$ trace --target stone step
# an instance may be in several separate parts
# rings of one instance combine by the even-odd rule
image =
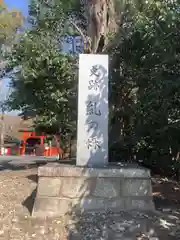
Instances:
[[[41,217],[42,215],[46,215],[50,217],[54,217],[63,215],[68,214],[77,213],[96,212],[104,212],[109,211],[114,212],[125,211],[138,210],[143,211],[150,210],[154,210],[154,206],[153,202],[151,198],[140,199],[126,198],[119,198],[111,200],[109,200],[101,198],[97,198],[75,199],[62,198],[48,197],[40,197],[40,196],[36,198],[36,199],[33,211],[33,217]]]

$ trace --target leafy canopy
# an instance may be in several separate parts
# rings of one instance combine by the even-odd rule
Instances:
[[[18,29],[21,28],[24,22],[24,18],[21,12],[17,10],[8,10],[8,9],[2,0],[0,3],[0,47],[4,44],[10,43],[14,37]]]
[[[16,68],[16,72],[11,76],[13,90],[8,103],[11,109],[18,109],[24,112],[25,114],[31,112],[36,118],[36,124],[46,127],[50,127],[54,131],[59,131],[60,128],[65,129],[71,129],[74,123],[76,112],[76,88],[77,84],[75,58],[62,53],[61,50],[61,38],[64,34],[64,15],[61,9],[56,8],[54,12],[52,12],[52,18],[45,14],[42,20],[39,19],[34,26],[32,30],[27,31],[18,43],[14,47],[14,49],[10,58],[10,68]],[[61,13],[60,18],[56,19],[57,12]]]
[[[180,52],[179,43],[180,5],[179,1],[150,0],[144,1],[122,1],[115,4],[121,4],[119,16],[121,22],[119,30],[108,51],[111,58],[110,69],[110,153],[116,152],[110,158],[114,160],[131,159],[135,156],[149,160],[156,159],[160,160],[155,164],[163,164],[162,160],[168,159],[168,165],[172,159],[177,159],[179,148],[180,90]],[[65,1],[55,1],[55,5],[47,6],[46,11],[41,16],[35,7],[31,15],[35,19],[32,30],[28,31],[16,46],[11,59],[12,67],[20,67],[12,77],[12,83],[15,90],[11,95],[10,104],[11,108],[25,111],[34,110],[38,122],[44,123],[44,127],[49,126],[56,130],[62,126],[66,129],[75,129],[76,107],[76,91],[77,87],[76,58],[61,53],[61,44],[60,37],[69,33],[70,25],[66,24],[67,16],[70,12],[70,8]]]
[[[180,21],[179,2],[153,1],[147,1],[138,8],[134,9],[129,22],[124,23],[124,29],[125,35],[121,35],[121,39],[116,44],[113,49],[112,55],[113,61],[111,66],[112,76],[111,86],[112,86],[111,98],[112,110],[112,138],[115,142],[112,148],[116,148],[116,153],[118,150],[118,145],[121,158],[133,158],[135,154],[140,159],[148,159],[161,166],[170,164],[171,160],[176,158],[179,151],[180,135],[180,127],[179,123],[180,115],[180,59],[179,36],[180,36],[179,27]],[[126,150],[125,157],[123,155],[123,150]],[[164,162],[168,160],[167,164]]]

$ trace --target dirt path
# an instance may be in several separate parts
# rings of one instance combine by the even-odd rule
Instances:
[[[36,187],[37,185],[37,169],[32,169],[30,170],[17,171],[9,172],[5,172],[0,174],[0,240],[8,240],[35,239],[39,240],[43,239],[47,239],[51,240],[56,239],[63,239],[61,235],[62,235],[64,231],[62,231],[63,226],[60,221],[52,220],[50,225],[47,221],[43,221],[31,219],[30,215],[30,211],[32,210]]]
[[[179,184],[173,181],[167,181],[167,179],[153,178],[153,186],[155,200],[157,207],[162,211],[156,214],[149,213],[143,214],[134,212],[130,213],[121,213],[113,214],[109,213],[105,214],[98,214],[84,215],[80,217],[74,216],[67,216],[62,218],[47,220],[40,220],[32,219],[29,212],[32,210],[33,202],[35,195],[37,183],[37,168],[33,169],[7,172],[0,172],[0,240],[29,240],[33,239],[40,240],[68,240],[83,240],[87,239],[92,240],[99,240],[103,239],[116,240],[150,239],[154,240],[158,239],[162,240],[173,239],[180,239],[180,199]]]

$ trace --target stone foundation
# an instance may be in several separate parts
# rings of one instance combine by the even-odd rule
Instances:
[[[154,210],[154,205],[152,199],[152,194],[150,172],[149,170],[142,168],[126,166],[127,167],[117,166],[111,166],[100,168],[95,168],[81,167],[69,165],[57,164],[48,164],[39,168],[38,173],[39,179],[38,183],[37,194],[32,214],[35,217],[53,217],[63,215],[72,212],[101,212],[109,210],[114,211],[145,210]]]

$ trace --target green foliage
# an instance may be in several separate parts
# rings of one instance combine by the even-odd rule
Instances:
[[[3,2],[0,2],[0,47],[4,44],[10,43],[14,37],[18,29],[22,27],[24,22],[24,18],[20,11],[16,10],[9,11],[6,6]]]
[[[111,65],[112,75],[111,88],[112,86],[111,100],[113,115],[111,120],[113,125],[111,130],[112,138],[116,140],[112,147],[116,149],[117,155],[117,146],[122,146],[121,149],[126,149],[126,153],[124,156],[120,151],[121,157],[132,159],[135,154],[137,158],[148,159],[152,165],[154,160],[156,165],[164,166],[167,158],[169,164],[171,159],[175,159],[179,151],[180,135],[180,89],[180,60],[179,33],[180,15],[178,2],[171,3],[163,1],[150,1],[139,8],[134,8],[133,15],[131,15],[132,22],[129,23],[129,28],[126,35],[122,36],[121,39],[114,48],[112,66]],[[119,128],[119,133],[116,129]]]
[[[14,47],[10,60],[10,67],[16,70],[12,76],[12,87],[14,90],[11,94],[8,103],[10,109],[18,109],[23,111],[24,113],[32,111],[36,117],[36,125],[45,126],[51,130],[58,129],[56,130],[69,128],[73,131],[74,122],[76,119],[76,88],[77,84],[75,58],[61,53],[61,43],[60,39],[64,34],[64,30],[63,26],[64,20],[63,12],[60,19],[56,20],[45,18],[41,21],[39,20],[38,24],[34,29],[27,31],[18,43]]]
[[[82,5],[79,0],[68,0],[70,1],[60,0],[51,1],[43,0],[44,1],[38,0],[32,0],[30,1],[29,10],[29,16],[30,14],[29,20],[32,25],[33,26],[43,28],[50,28],[52,25],[55,30],[56,28],[56,35],[58,35],[60,30],[62,29],[60,22],[63,22],[64,34],[65,35],[73,35],[78,33],[72,24],[72,21],[74,24],[74,19],[76,19],[80,20],[79,26],[84,28],[85,20],[83,16],[83,10]]]
[[[122,22],[113,46],[108,50],[111,57],[110,70],[110,152],[110,160],[116,161],[142,159],[148,165],[171,169],[179,169],[180,120],[180,49],[179,44],[180,4],[177,0],[172,2],[166,1],[122,1],[115,4],[121,4],[119,8]],[[31,16],[34,20],[32,30],[27,32],[16,46],[11,58],[10,67],[19,67],[12,77],[12,83],[15,90],[11,95],[9,106],[13,109],[20,109],[26,112],[31,111],[35,113],[39,129],[46,132],[69,131],[75,132],[76,124],[76,94],[77,82],[76,59],[61,53],[60,37],[65,35],[74,30],[67,21],[72,15],[78,16],[77,9],[81,9],[78,1],[55,1],[53,6],[51,1],[42,2],[41,9],[38,0],[33,0],[30,10]]]
[[[22,27],[24,23],[24,18],[20,11],[16,10],[17,9],[12,10],[8,10],[7,6],[5,5],[3,0],[1,1],[0,2],[0,81],[2,82],[3,77],[11,70],[7,65],[8,60],[7,62],[6,56],[10,54],[11,54],[12,46],[13,43],[17,37],[17,31],[22,28]],[[7,97],[1,91],[0,109],[1,113],[5,111],[5,99],[3,98]]]

